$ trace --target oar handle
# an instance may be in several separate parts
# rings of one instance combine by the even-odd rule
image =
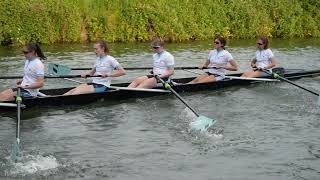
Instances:
[[[178,93],[174,90],[173,89],[168,83],[164,82],[163,78],[162,80],[158,75],[155,75],[155,78],[161,82],[164,86],[165,88],[170,90],[178,99],[182,101],[185,106],[187,106],[197,117],[201,116],[189,105],[188,104]]]
[[[304,87],[289,80],[281,76],[276,73],[272,72],[272,73],[267,70],[261,70],[264,72],[272,76],[273,78],[282,80],[286,82],[302,89],[315,95],[319,96],[319,93],[317,93]]]

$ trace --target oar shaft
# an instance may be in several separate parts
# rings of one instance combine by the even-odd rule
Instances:
[[[21,109],[21,88],[18,88],[17,91],[16,104],[17,102],[17,116],[16,131],[16,135],[17,141],[19,144],[20,139],[19,141],[20,135],[20,125]]]
[[[123,69],[127,70],[149,70],[154,68],[152,67],[128,67]],[[190,69],[199,69],[199,67],[174,67],[175,70],[179,70]],[[93,68],[71,68],[71,70],[90,70]],[[207,68],[202,68],[205,69],[209,69]]]
[[[285,78],[280,76],[277,74],[276,74],[275,78],[279,79],[293,85],[302,89],[315,95],[319,96],[319,93],[317,93],[313,91],[301,86],[301,85],[295,83]],[[273,76],[273,73],[270,72],[266,70],[263,70],[263,72],[264,72],[272,76]]]
[[[197,117],[201,116],[190,106],[189,106],[187,102],[174,90],[173,89],[171,86],[166,86],[166,88],[168,88],[178,99],[182,101],[185,106],[187,106]],[[157,79],[163,84],[165,85],[166,84],[159,76],[155,76],[156,78]]]
[[[21,79],[24,77],[20,76],[4,76],[0,77],[0,79]]]
[[[81,75],[63,75],[61,76],[45,76],[45,78],[81,78]],[[87,76],[88,78],[93,77],[101,77],[101,75],[97,75],[99,76]]]
[[[278,77],[279,79],[291,84],[302,89],[311,93],[315,95],[319,96],[319,94],[313,91],[301,86],[300,85],[293,82],[287,79],[282,77]]]

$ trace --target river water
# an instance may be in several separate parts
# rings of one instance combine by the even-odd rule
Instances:
[[[201,179],[206,180],[239,180],[302,179],[315,180],[320,179],[320,113],[315,96],[286,83],[266,83],[247,86],[227,88],[217,91],[207,91],[180,94],[201,114],[218,120],[212,131],[205,133],[191,132],[188,125],[194,118],[191,112],[178,100],[171,95],[117,102],[99,102],[81,106],[54,107],[27,110],[22,112],[21,138],[23,157],[17,164],[10,161],[11,146],[15,140],[15,113],[0,113],[0,179],[120,179],[187,180]],[[282,67],[299,69],[320,69],[320,39],[297,40],[272,40],[270,46]],[[61,44],[42,47],[48,57],[47,63],[57,63],[73,67],[90,67],[95,60],[92,44]],[[152,51],[147,43],[110,44],[112,54],[125,67],[151,66],[151,57]],[[167,44],[166,48],[175,56],[176,66],[196,66],[206,58],[208,51],[213,48],[210,41]],[[0,47],[0,76],[21,75],[23,59],[20,47]],[[227,48],[241,67],[239,72],[246,70],[255,51],[255,40],[231,40]],[[320,77],[299,79],[295,82],[315,91],[320,92]],[[48,79],[44,88],[76,86],[76,83],[59,79]],[[127,75],[116,79],[112,82],[129,82],[135,77],[146,73],[146,71],[127,71]],[[14,86],[14,80],[1,80],[0,90]],[[177,70],[174,77],[192,77],[193,73]]]

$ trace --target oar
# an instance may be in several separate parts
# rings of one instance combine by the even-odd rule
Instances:
[[[55,78],[58,76],[61,76],[63,78],[76,78],[79,76],[65,76],[68,75],[71,71],[72,70],[92,70],[89,68],[71,68],[67,66],[56,64],[52,64],[52,63],[48,65],[48,70],[49,74],[57,75],[56,76],[56,77],[46,77],[49,78]],[[136,68],[125,68],[125,70],[130,69],[132,70],[137,69],[153,69],[150,67],[140,67]],[[181,67],[179,68],[194,69],[199,67]]]
[[[55,70],[53,71],[58,71],[63,72],[61,71],[70,72],[72,70],[90,70],[93,68],[71,68],[67,66],[58,64],[51,63],[47,65],[49,66],[48,67],[50,74],[53,74],[53,72],[50,72],[50,69]],[[124,67],[125,70],[149,70],[153,68],[154,67],[126,67],[126,68]],[[174,67],[175,70],[194,69],[199,69],[199,67]],[[202,68],[205,69],[209,69],[207,68]]]
[[[3,107],[17,107],[17,104],[15,103],[0,103],[0,106]],[[21,104],[21,108],[25,108],[25,105],[23,104]]]
[[[44,78],[50,78],[54,79],[59,78],[81,78],[81,75],[57,75],[59,74],[56,75],[44,76]],[[18,79],[23,77],[20,76],[9,76],[5,77],[0,77],[0,79]],[[101,75],[99,76],[100,75],[96,76],[86,76],[88,77],[101,77]]]
[[[56,75],[56,77],[45,76],[45,78],[59,78],[57,76],[62,75],[68,74],[73,70],[90,70],[93,68],[72,68],[63,65],[50,63],[49,65],[48,63],[48,70],[49,74],[54,74]],[[153,68],[151,67],[128,67],[123,69],[127,70],[149,70]],[[0,76],[0,79],[19,79],[24,78],[21,76]],[[196,69],[200,69],[197,67],[175,67],[175,70],[179,70]],[[205,69],[209,69],[207,68],[202,68]],[[58,73],[59,72],[61,73]]]
[[[258,81],[262,81],[277,82],[280,81],[275,79],[259,78],[249,78],[245,77],[229,76],[224,76],[224,78],[233,79],[243,80]],[[188,70],[184,70],[186,71],[194,74],[202,75],[202,73],[200,73]]]
[[[274,82],[278,82],[281,80],[274,79],[260,78],[252,78],[244,77],[230,76],[224,76],[225,78],[232,79],[244,80],[257,81],[265,81]]]
[[[267,70],[264,70],[262,71],[268,74],[272,77],[276,79],[279,79],[288,83],[295,86],[308,92],[317,96],[318,96],[317,103],[318,106],[320,106],[320,98],[319,93],[317,93],[304,87],[302,87],[302,86],[287,79],[281,76],[274,72],[272,72],[272,73]]]
[[[55,75],[61,75],[59,76],[50,76],[47,78],[56,78],[58,77],[63,78],[66,80],[72,81],[81,84],[85,83],[84,82],[73,80],[67,78],[77,78],[82,76],[80,75],[66,75],[71,72],[70,68],[66,66],[56,65],[51,65],[47,68],[49,68],[49,72],[50,72]],[[171,91],[159,89],[154,89],[136,88],[121,87],[115,86],[107,86],[108,88],[113,89],[120,90],[135,91],[152,92],[156,92],[167,93]],[[87,76],[90,77],[102,77],[100,76]]]
[[[22,155],[20,149],[20,125],[21,107],[21,100],[22,102],[21,94],[21,90],[22,89],[18,88],[16,97],[17,109],[17,115],[16,132],[16,140],[12,147],[11,156],[11,160],[15,162],[16,162],[20,159]]]
[[[156,79],[160,81],[164,86],[165,88],[170,90],[180,101],[194,113],[197,117],[196,121],[195,121],[190,124],[192,129],[197,130],[204,131],[206,130],[216,122],[216,120],[211,119],[207,117],[200,115],[182,98],[172,87],[157,75],[156,74]]]

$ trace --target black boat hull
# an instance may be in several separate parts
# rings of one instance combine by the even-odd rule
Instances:
[[[81,105],[90,103],[98,101],[116,101],[128,99],[133,98],[142,98],[162,95],[166,94],[170,94],[170,92],[147,92],[143,91],[121,90],[112,90],[102,93],[94,93],[74,95],[63,96],[62,94],[73,88],[63,88],[61,89],[45,89],[40,91],[48,96],[43,97],[29,98],[24,98],[23,103],[27,108],[38,107],[58,106],[73,105]],[[228,87],[239,86],[243,86],[255,83],[260,83],[265,81],[254,81],[234,79],[226,79],[222,81],[214,82],[210,83],[190,84],[185,84],[193,79],[194,77],[189,78],[173,79],[178,84],[173,86],[174,90],[179,93],[186,92],[193,92],[207,90],[216,90]],[[284,77],[292,80],[307,77],[320,76],[320,70],[305,71],[303,70],[286,70]],[[0,111],[4,111],[15,110],[15,108],[10,107],[6,107],[0,106]],[[112,86],[128,87],[128,83],[121,83],[119,84],[113,84]],[[229,74],[234,76],[238,76],[241,74]],[[14,103],[14,101],[8,101],[4,103]],[[155,89],[163,89],[163,87],[159,87]]]

